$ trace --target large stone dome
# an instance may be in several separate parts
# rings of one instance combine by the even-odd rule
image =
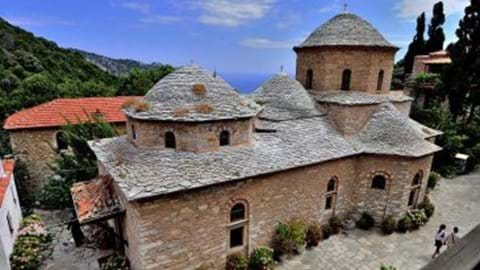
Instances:
[[[291,78],[286,73],[280,73],[271,78],[252,93],[252,99],[257,103],[265,107],[260,115],[260,118],[276,120],[286,120],[314,116],[319,114],[315,107],[314,101],[311,98],[307,92],[299,82]]]
[[[319,27],[302,43],[294,48],[296,49],[312,47],[333,46],[364,46],[385,47],[395,49],[397,48],[390,43],[369,23],[367,21],[356,15],[348,13],[343,13],[334,17],[324,24]]]
[[[125,113],[132,118],[147,120],[176,121],[188,122],[220,120],[244,118],[249,118],[254,116],[259,112],[260,108],[256,103],[250,102],[239,95],[231,86],[218,76],[213,76],[210,72],[195,65],[189,65],[178,69],[165,77],[154,85],[147,93],[144,99],[145,104],[141,110],[132,106],[125,109]]]

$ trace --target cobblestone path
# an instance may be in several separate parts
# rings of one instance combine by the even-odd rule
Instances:
[[[389,236],[383,236],[380,232],[374,231],[367,232],[359,230],[353,230],[347,235],[338,235],[320,243],[319,247],[292,258],[275,269],[281,270],[320,269],[333,269],[337,270],[356,269],[371,269],[378,270],[382,264],[395,266],[398,270],[410,270],[419,269],[430,261],[434,249],[433,244],[433,238],[434,232],[441,223],[447,224],[449,232],[455,226],[459,226],[461,237],[480,223],[480,171],[452,179],[442,179],[432,193],[432,200],[436,207],[435,214],[427,224],[419,230],[412,233],[403,234],[395,233]]]

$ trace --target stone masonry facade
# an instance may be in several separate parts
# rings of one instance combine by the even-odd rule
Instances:
[[[165,136],[166,132],[172,132],[175,136],[177,150],[200,152],[214,150],[219,148],[219,139],[221,131],[228,131],[229,135],[229,144],[236,146],[243,146],[251,144],[253,139],[253,119],[207,122],[199,124],[195,124],[183,122],[161,122],[145,121],[128,118],[127,128],[128,138],[130,142],[134,143],[137,147],[142,148],[165,149]],[[135,140],[133,137],[133,130],[135,130]]]
[[[342,81],[342,75],[344,70],[349,69],[352,71],[351,80],[351,90],[362,91],[372,93],[387,93],[390,89],[395,51],[391,49],[348,47],[337,46],[333,47],[307,48],[297,50],[296,79],[306,88],[307,73],[310,68],[313,74],[312,79],[312,89],[316,91],[330,91],[340,89]],[[380,91],[376,91],[380,70],[384,71],[382,86]]]
[[[54,127],[52,128],[22,129],[10,130],[10,140],[13,151],[16,157],[23,162],[24,162],[30,175],[30,182],[27,183],[29,191],[34,192],[41,190],[43,186],[47,183],[48,178],[54,174],[52,167],[54,159],[58,152],[57,149],[56,136],[60,129],[59,127]],[[125,132],[125,124],[115,124],[116,129],[121,133]]]
[[[223,269],[229,252],[228,242],[229,236],[229,210],[237,202],[243,202],[247,207],[248,222],[247,245],[249,251],[258,246],[269,245],[275,226],[280,222],[296,217],[319,221],[324,224],[333,215],[344,216],[352,214],[357,216],[363,211],[367,211],[379,222],[387,215],[399,216],[408,209],[407,203],[413,178],[420,171],[423,176],[418,202],[424,199],[427,177],[433,156],[428,156],[416,159],[368,155],[348,158],[279,173],[202,189],[179,193],[152,200],[129,203],[124,221],[124,234],[128,236],[129,245],[126,252],[134,269],[193,269],[207,263],[216,269]],[[327,182],[333,177],[337,180],[334,210],[325,210],[325,197]],[[387,188],[383,190],[372,190],[371,185],[372,178],[379,174],[387,176]]]

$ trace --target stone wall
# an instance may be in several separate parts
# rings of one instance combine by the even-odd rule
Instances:
[[[51,168],[52,163],[57,152],[56,147],[56,135],[60,128],[56,127],[51,128],[25,129],[10,131],[10,143],[15,157],[23,161],[27,167],[31,178],[27,186],[30,191],[35,192],[40,190],[46,183],[49,177],[53,175],[53,171]],[[117,130],[121,133],[125,132],[124,124],[116,124]]]
[[[323,107],[319,110],[326,113],[328,118],[334,125],[337,130],[341,134],[346,137],[355,135],[365,126],[371,115],[379,106],[379,104],[367,105],[348,106],[333,104],[319,104],[318,106]]]
[[[384,76],[381,93],[387,93],[390,89],[394,62],[395,50],[389,49],[361,47],[323,47],[319,48],[308,48],[297,50],[296,79],[306,88],[307,71],[312,68],[313,74],[312,90],[321,91],[341,90],[342,75],[344,70],[349,69],[352,71],[351,84],[351,90],[364,91],[372,93],[378,93],[377,88],[378,79],[380,70],[384,70]]]
[[[411,181],[418,170],[423,170],[425,176],[428,174],[432,158],[408,159],[396,157],[365,156],[348,158],[259,177],[196,190],[178,193],[148,201],[131,202],[128,205],[124,231],[128,234],[129,247],[127,254],[134,269],[194,269],[204,263],[211,263],[214,269],[224,269],[227,255],[230,251],[228,246],[229,232],[229,210],[237,202],[244,202],[247,206],[248,223],[247,242],[248,252],[257,246],[269,245],[275,226],[280,222],[295,217],[301,217],[325,223],[333,214],[344,216],[350,214],[358,215],[362,211],[367,211],[375,217],[378,223],[385,214],[400,215],[406,210]],[[336,204],[332,210],[325,210],[325,197],[327,183],[333,176],[338,179]],[[371,178],[377,171],[390,175],[388,189],[383,191],[371,190]],[[420,200],[423,198],[426,182],[425,177]]]
[[[128,139],[135,145],[140,148],[149,149],[147,148],[165,149],[165,132],[171,132],[175,133],[176,147],[177,150],[193,151],[197,152],[214,150],[219,148],[219,141],[220,133],[225,130],[229,132],[230,140],[230,145],[238,146],[251,144],[253,137],[253,119],[246,119],[198,123],[166,122],[144,121],[128,118]],[[133,139],[132,126],[134,127],[137,138]]]

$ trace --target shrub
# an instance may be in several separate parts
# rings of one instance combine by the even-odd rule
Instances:
[[[227,259],[226,270],[247,270],[248,266],[248,257],[242,254],[238,254],[232,254],[227,257]]]
[[[360,219],[358,220],[356,224],[360,229],[367,230],[371,229],[375,224],[375,222],[372,216],[366,212],[363,212]]]
[[[322,238],[322,229],[321,225],[317,222],[312,222],[312,223],[308,225],[306,233],[306,242],[308,247],[312,247],[317,246]]]
[[[408,215],[403,215],[398,222],[397,229],[400,232],[404,233],[411,230],[413,225],[412,224],[412,220],[410,216]]]
[[[397,270],[395,267],[391,266],[389,266],[381,265],[380,270]]]
[[[45,254],[49,247],[51,240],[51,236],[46,231],[41,217],[37,215],[33,215],[25,218],[22,222],[20,230],[12,253],[10,257],[10,262],[13,269],[31,270],[38,269],[45,257]]]
[[[122,106],[123,109],[132,108],[137,112],[139,112],[148,111],[150,108],[150,104],[140,99],[136,98],[132,98],[125,102]]]
[[[276,256],[279,256],[289,254],[293,254],[295,250],[296,246],[290,235],[289,229],[287,225],[283,223],[279,223],[276,227],[272,242],[272,246],[274,250]]]
[[[212,105],[205,103],[195,104],[195,109],[198,113],[207,114],[208,114],[214,111],[214,109]]]
[[[419,73],[415,78],[415,82],[419,84],[432,84],[434,85],[440,82],[440,77],[438,74],[432,73]]]
[[[429,219],[433,214],[435,209],[435,207],[431,202],[428,196],[426,196],[423,202],[419,204],[419,209],[423,209],[427,218]]]
[[[321,230],[322,228],[322,239],[325,240],[329,238],[332,233],[331,226],[329,225],[322,225]]]
[[[432,171],[429,176],[427,185],[429,189],[434,189],[441,177],[440,174],[437,173]]]
[[[192,88],[192,91],[194,95],[201,96],[205,96],[206,92],[206,87],[202,84],[194,84]]]
[[[387,235],[391,234],[395,231],[396,227],[397,224],[395,219],[392,215],[388,215],[382,222],[381,225],[381,229],[383,233]]]
[[[422,209],[417,209],[407,212],[407,215],[411,215],[412,219],[413,229],[417,229],[421,226],[425,224],[428,220],[424,210]]]
[[[115,254],[116,255],[109,256],[106,260],[106,261],[101,264],[100,269],[101,270],[128,270],[130,269],[128,261],[128,259],[124,256],[119,255]]]
[[[252,269],[257,270],[271,269],[273,266],[274,261],[273,258],[273,250],[267,247],[258,247],[253,250],[250,256],[249,264]]]
[[[293,241],[293,242],[296,246],[300,246],[305,245],[306,241],[306,231],[307,227],[305,223],[302,219],[296,219],[298,218],[290,220],[287,224],[288,228],[290,232],[290,235]]]
[[[42,189],[37,196],[37,199],[40,204],[40,207],[44,209],[63,209],[73,207],[73,202],[72,202],[70,190],[71,184],[66,181],[60,180],[56,180],[50,179],[48,183]]]
[[[332,234],[338,234],[340,232],[343,221],[340,217],[336,216],[335,216],[331,218],[330,217],[329,224],[331,231]]]

